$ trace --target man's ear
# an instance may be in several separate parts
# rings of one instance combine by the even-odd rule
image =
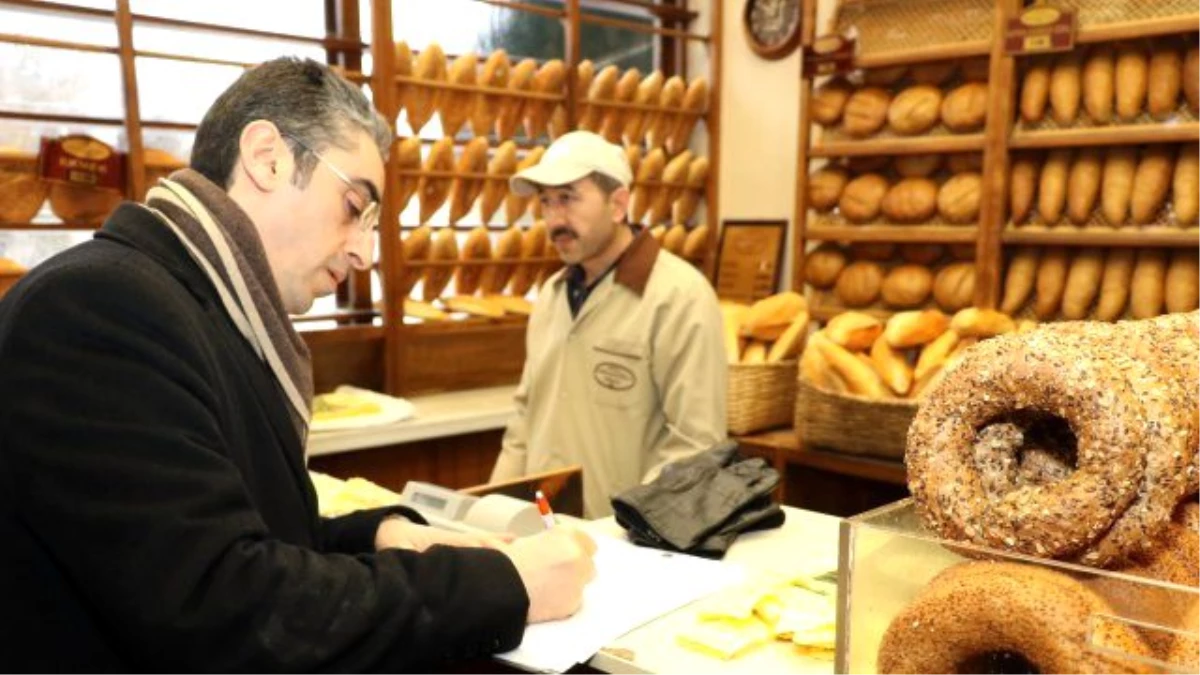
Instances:
[[[294,159],[293,154],[274,123],[266,120],[255,120],[243,128],[239,141],[239,165],[255,188],[263,192],[271,192],[290,182],[294,169]]]
[[[622,186],[617,188],[610,196],[610,203],[612,204],[614,221],[618,223],[622,223],[626,222],[628,214],[629,204],[631,196],[630,190],[626,187]]]

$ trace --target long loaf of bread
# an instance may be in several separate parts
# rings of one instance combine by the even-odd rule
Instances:
[[[1095,319],[1102,321],[1115,321],[1124,314],[1128,301],[1136,256],[1136,250],[1128,248],[1114,248],[1109,251],[1105,263],[1095,315]]]

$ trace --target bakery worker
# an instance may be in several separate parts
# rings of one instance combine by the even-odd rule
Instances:
[[[502,481],[576,464],[583,466],[584,514],[591,519],[611,514],[610,496],[656,476],[663,465],[712,446],[726,437],[726,365],[718,300],[708,280],[690,264],[662,249],[646,230],[626,223],[630,197],[631,169],[621,148],[588,131],[565,133],[548,148],[540,163],[511,177],[510,188],[519,195],[538,195],[550,240],[566,265],[542,285],[528,323],[525,367],[515,398],[517,412],[507,428],[491,481]]]
[[[197,130],[190,166],[151,190],[146,204],[122,203],[94,238],[47,261],[26,275],[0,302],[0,493],[0,613],[3,617],[0,668],[7,671],[399,671],[514,648],[527,623],[571,615],[592,572],[590,539],[562,528],[512,542],[455,535],[411,522],[420,516],[403,509],[380,509],[321,519],[303,457],[313,389],[308,351],[289,321],[354,271],[370,268],[390,130],[358,88],[312,60],[280,59],[251,68],[216,100]]]

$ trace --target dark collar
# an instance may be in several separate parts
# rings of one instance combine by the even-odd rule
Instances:
[[[661,248],[658,242],[651,236],[646,228],[638,227],[633,240],[620,255],[614,265],[614,282],[622,285],[640,296],[643,294]],[[572,270],[573,266],[567,268],[559,278],[560,282],[566,281],[572,274],[581,274]],[[607,275],[607,271],[597,279],[597,283]],[[578,279],[582,283],[582,275]]]

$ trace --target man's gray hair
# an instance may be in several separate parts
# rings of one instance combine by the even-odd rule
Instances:
[[[296,184],[302,187],[307,183],[318,160],[309,150],[321,152],[330,147],[351,149],[353,132],[362,130],[372,138],[382,157],[386,159],[394,136],[387,122],[374,108],[358,87],[337,74],[326,65],[310,59],[285,57],[265,62],[249,70],[220,95],[206,114],[197,131],[190,163],[195,170],[227,189],[230,185],[240,149],[239,145],[242,129],[255,120],[267,120],[275,124],[291,145],[297,164]]]

